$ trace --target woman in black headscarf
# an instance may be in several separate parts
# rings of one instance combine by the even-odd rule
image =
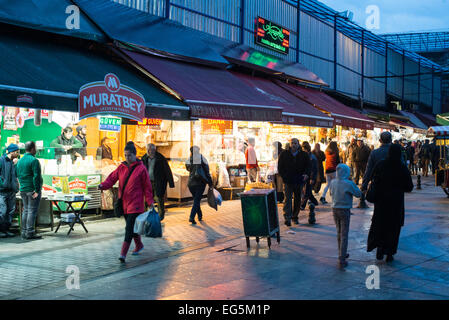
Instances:
[[[376,165],[373,174],[373,181],[375,188],[374,212],[368,238],[368,242],[367,251],[370,252],[377,247],[377,259],[382,260],[385,254],[387,263],[393,261],[393,255],[396,254],[397,250],[401,227],[404,225],[404,192],[411,192],[413,189],[413,184],[409,170],[401,160],[401,145],[391,144],[387,158]]]

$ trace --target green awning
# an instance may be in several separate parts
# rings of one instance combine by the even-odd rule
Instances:
[[[74,4],[69,0],[0,0],[0,22],[14,25],[68,36],[81,38],[98,41],[105,41],[106,38],[102,31],[97,28],[85,15],[82,11],[79,11],[79,26],[75,19],[78,15]]]
[[[449,113],[446,113],[442,114],[438,114],[436,117],[436,119],[437,123],[443,126],[449,126]]]
[[[13,32],[1,29],[0,34],[0,105],[4,105],[65,111],[78,112],[77,102],[79,89],[84,84],[96,81],[103,81],[106,74],[113,73],[118,76],[122,83],[140,92],[144,97],[147,104],[159,105],[183,109],[184,105],[178,100],[155,85],[144,75],[119,58],[108,55],[99,48],[90,50],[79,45],[71,45],[59,43],[48,37],[43,37],[41,32],[25,30]]]

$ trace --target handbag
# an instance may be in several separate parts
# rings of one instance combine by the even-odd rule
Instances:
[[[376,201],[376,189],[374,181],[371,181],[368,186],[366,194],[366,200],[372,203],[375,203]]]
[[[124,215],[123,202],[124,201],[120,198],[118,198],[114,204],[114,212],[115,216],[119,218]],[[128,176],[125,181],[121,191],[122,191],[121,194],[123,197],[123,194],[129,179],[132,174],[132,173],[136,167],[135,165],[131,170]]]
[[[196,166],[196,169],[194,174],[194,178],[197,180],[199,180],[206,184],[210,183],[209,182],[206,175],[205,171],[203,167],[203,161],[201,158],[201,162],[200,166]]]

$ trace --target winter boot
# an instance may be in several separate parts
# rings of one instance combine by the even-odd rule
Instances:
[[[123,242],[121,251],[119,259],[123,264],[125,262],[126,256],[130,246],[130,243],[126,242]]]
[[[141,236],[140,235],[133,237],[135,244],[135,248],[132,252],[132,255],[138,255],[144,248],[144,246],[141,240]]]

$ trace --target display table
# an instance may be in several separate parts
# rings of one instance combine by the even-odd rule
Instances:
[[[277,202],[275,189],[253,189],[239,194],[241,199],[242,213],[244,228],[244,232],[246,239],[247,247],[250,247],[249,237],[252,236],[256,237],[256,242],[259,243],[259,237],[267,237],[268,246],[271,247],[271,237],[276,235],[278,243],[280,243],[280,234],[278,214]]]
[[[81,224],[87,234],[89,232],[81,219],[81,214],[85,206],[88,201],[92,200],[92,197],[88,195],[77,195],[70,197],[70,195],[58,195],[50,198],[52,202],[57,208],[60,213],[60,220],[55,232],[56,234],[62,224],[65,223],[71,225],[67,234],[69,236],[76,222]],[[73,208],[73,203],[81,203],[81,208],[77,210]],[[66,207],[66,210],[62,210],[59,203],[64,203]],[[66,222],[64,218],[68,218]],[[73,216],[70,215],[73,214]]]

